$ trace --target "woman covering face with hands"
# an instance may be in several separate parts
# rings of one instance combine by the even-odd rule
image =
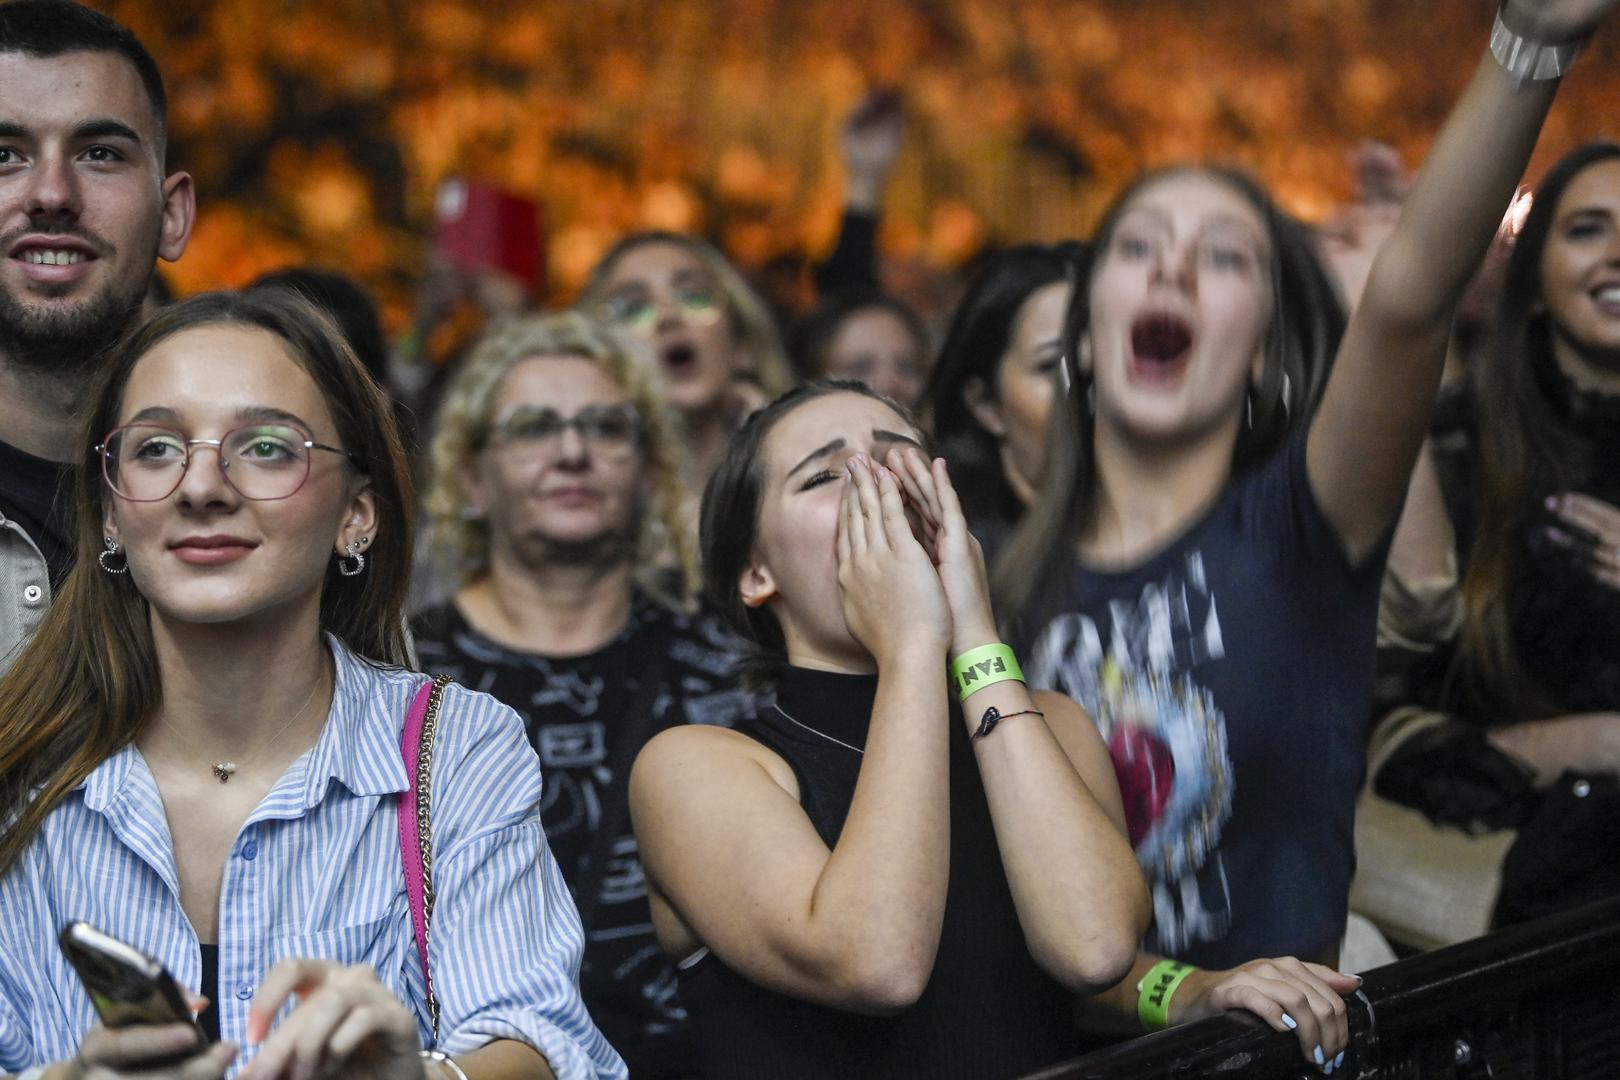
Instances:
[[[429,973],[419,961],[406,892],[397,803],[408,791],[401,728],[424,678],[406,670],[401,616],[410,552],[410,476],[388,402],[326,319],[294,294],[272,289],[254,295],[208,294],[164,310],[120,348],[90,404],[78,508],[79,561],[39,633],[0,684],[0,812],[11,822],[0,848],[0,1067],[68,1080],[346,1077],[357,1080],[623,1075],[623,1066],[587,1017],[573,979],[582,947],[578,919],[540,828],[540,772],[515,714],[489,697],[451,686],[442,693],[431,765],[433,884]],[[199,1049],[189,1025],[104,1027],[55,941],[59,927],[80,919],[158,959],[184,987],[203,990],[201,1026],[218,1041]],[[423,1057],[433,1043],[452,1063]]]
[[[1085,714],[1059,695],[1030,694],[1016,678],[1016,661],[996,638],[982,561],[942,462],[925,457],[917,429],[894,406],[859,384],[832,382],[790,392],[745,423],[704,494],[702,542],[706,592],[716,608],[757,645],[754,675],[775,687],[775,703],[733,730],[683,727],[657,736],[639,758],[631,782],[632,810],[660,942],[680,962],[683,996],[698,1028],[706,1077],[1010,1076],[1082,1050],[1072,1025],[1072,996],[1117,980],[1144,926],[1147,899],[1123,834],[1121,813],[1107,756]]]

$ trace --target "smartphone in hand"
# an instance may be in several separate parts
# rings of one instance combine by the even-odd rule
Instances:
[[[196,1031],[196,1045],[172,1058],[144,1063],[152,1068],[188,1059],[208,1044],[208,1038],[193,1017],[181,988],[158,960],[80,920],[66,925],[58,936],[62,951],[80,978],[104,1026],[111,1028],[145,1025],[187,1024]]]

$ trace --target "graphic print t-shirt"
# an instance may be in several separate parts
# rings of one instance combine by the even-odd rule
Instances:
[[[1236,477],[1207,514],[1165,549],[1134,569],[1109,573],[1076,567],[1059,614],[1042,620],[1020,649],[1031,684],[1071,695],[1093,715],[1110,750],[1121,787],[1132,842],[1152,889],[1155,919],[1143,947],[1202,967],[1225,968],[1265,955],[1320,957],[1336,946],[1343,932],[1354,865],[1353,821],[1372,700],[1377,599],[1386,548],[1353,567],[1308,486],[1302,430],[1277,453]]]
[[[651,695],[652,723],[639,724],[643,741],[665,727],[688,723],[729,724],[753,711],[753,700],[736,687],[730,673],[741,648],[736,638],[711,617],[679,615],[638,595],[626,627],[604,648],[584,656],[560,658],[519,652],[500,645],[473,629],[452,602],[425,612],[412,622],[421,668],[496,697],[519,712],[541,760],[543,785],[542,819],[550,846],[581,908],[592,909],[580,977],[582,994],[594,1020],[630,1066],[631,1078],[690,1075],[695,1051],[677,995],[674,969],[658,948],[652,932],[645,879],[626,812],[628,766],[613,774],[617,736],[628,726],[645,678],[658,681]],[[594,905],[578,894],[583,865],[605,814],[620,822],[599,872]]]

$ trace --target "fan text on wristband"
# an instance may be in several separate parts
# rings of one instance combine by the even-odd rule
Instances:
[[[1024,676],[1011,648],[1000,642],[969,650],[952,660],[949,671],[952,689],[962,701],[984,687],[1003,681],[1024,681]]]

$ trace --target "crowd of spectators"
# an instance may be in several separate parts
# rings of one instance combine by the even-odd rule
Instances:
[[[498,12],[428,4],[397,35],[357,41],[363,13],[295,14],[254,45],[287,79],[273,87],[247,62],[202,94],[197,33],[172,86],[129,28],[71,0],[0,3],[0,1048],[0,1072],[29,1080],[602,1077],[1018,1076],[1115,1040],[1235,1009],[1255,1014],[1328,1075],[1354,1054],[1344,1001],[1377,959],[1432,944],[1402,920],[1400,886],[1434,871],[1396,849],[1483,834],[1483,921],[1451,912],[1455,937],[1528,920],[1620,891],[1613,823],[1620,795],[1620,145],[1584,141],[1520,194],[1565,72],[1619,0],[1506,0],[1484,45],[1476,17],[1456,25],[1479,65],[1435,133],[1389,115],[1400,65],[1357,52],[1357,32],[1452,28],[1453,13],[1302,5],[1231,18],[1245,48],[1314,41],[1333,63],[1267,67],[1250,91],[1208,95],[1188,37],[1155,34],[1150,65],[1124,48],[1168,2],[1125,13],[1075,6],[894,8],[887,54],[948,49],[961,62],[910,91],[871,90],[840,119],[841,182],[819,193],[724,153],[713,190],[699,187],[689,142],[658,142],[630,104],[648,86],[702,76],[717,99],[765,101],[760,58],[811,40],[807,69],[848,78],[843,42],[878,24],[822,5],[662,5],[664,38],[717,33],[700,69],[655,63],[648,3],[509,13],[498,54],[513,73],[554,57],[545,76],[451,89],[457,58],[489,49]],[[955,303],[921,306],[884,247],[911,145],[955,138],[975,160],[997,141],[1127,182],[1040,242],[979,254]],[[408,333],[390,340],[370,282],[405,251],[416,181],[468,159],[560,184],[548,252],[572,305],[547,304],[548,287],[430,244]],[[169,296],[154,264],[183,266],[215,176],[300,93],[344,107],[408,88],[368,141],[273,152],[251,175],[286,196],[297,244],[234,232],[242,290]],[[1315,229],[1280,202],[1309,203],[1314,147],[1272,161],[1254,132],[1302,129],[1314,100],[1404,143],[1434,135],[1414,180],[1391,145],[1362,148],[1356,198]],[[1280,191],[1229,165],[1140,165],[1204,152],[1206,138],[1303,186]],[[776,230],[824,200],[831,245],[813,262]],[[582,136],[607,104],[639,152],[615,162]],[[1100,161],[1160,113],[1198,133]],[[393,200],[397,250],[360,255],[381,200]],[[779,112],[784,139],[822,124],[809,96]],[[1085,72],[1115,74],[1107,101],[1068,92]],[[224,2],[197,19],[222,35],[243,12]],[[606,88],[591,118],[576,110],[578,78]],[[179,24],[151,13],[131,20],[165,45]],[[524,142],[502,127],[521,106],[540,119]],[[700,130],[724,149],[749,115]]]

